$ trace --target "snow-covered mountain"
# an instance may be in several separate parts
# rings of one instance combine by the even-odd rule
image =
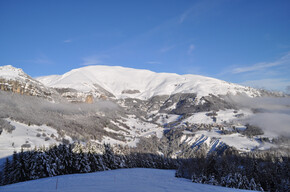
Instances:
[[[239,93],[245,94],[251,97],[259,96],[261,94],[257,90],[239,85],[208,77],[197,75],[180,75],[172,73],[156,73],[148,70],[144,70],[114,66],[103,66],[100,65],[96,66],[89,66],[72,70],[62,75],[56,75],[40,77],[36,79],[48,87],[61,88],[70,88],[82,92],[90,92],[107,93],[107,95],[118,99],[123,98],[133,98],[145,100],[158,95],[171,95],[179,93],[195,93],[199,99],[204,96],[213,95],[217,96],[222,95],[231,94],[235,95]]]
[[[207,152],[222,150],[228,146],[232,146],[241,151],[250,151],[254,149],[269,149],[273,144],[262,142],[257,134],[250,138],[245,136],[239,128],[247,129],[245,124],[239,124],[240,119],[253,115],[253,110],[239,107],[225,99],[225,95],[242,95],[250,97],[258,97],[265,93],[255,89],[207,77],[196,75],[182,75],[166,73],[156,73],[152,71],[110,66],[91,66],[75,69],[63,75],[56,75],[40,77],[35,80],[21,70],[10,66],[2,66],[0,70],[0,90],[18,93],[22,95],[39,96],[39,99],[15,95],[9,96],[4,92],[0,92],[1,106],[4,110],[0,111],[0,116],[5,125],[0,130],[2,152],[0,158],[10,154],[15,150],[19,150],[22,145],[29,144],[33,147],[44,144],[61,143],[63,138],[68,137],[73,138],[69,141],[87,141],[135,146],[144,138],[158,139],[155,143],[163,147],[153,148],[153,152],[164,154],[174,157],[182,156],[196,148],[205,147]],[[42,129],[46,127],[56,129],[55,138],[38,137],[37,129]],[[63,99],[73,102],[79,102],[95,103],[90,106],[74,104],[67,102],[62,103]],[[8,123],[14,126],[16,130],[10,132]]]
[[[21,94],[28,95],[43,97],[52,100],[52,96],[57,93],[52,89],[47,87],[40,82],[34,79],[25,73],[24,73],[22,69],[16,68],[10,65],[6,65],[8,66],[0,66],[0,90],[6,91],[10,91]]]

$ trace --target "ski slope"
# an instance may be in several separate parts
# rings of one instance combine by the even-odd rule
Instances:
[[[122,98],[126,97],[142,99],[144,100],[156,95],[171,95],[177,93],[196,93],[198,98],[212,94],[217,96],[220,95],[243,93],[251,97],[260,95],[258,91],[254,89],[231,83],[208,77],[197,75],[180,75],[172,73],[156,73],[148,70],[144,70],[114,66],[106,66],[98,65],[96,66],[89,66],[72,70],[62,75],[54,75],[36,78],[37,80],[50,87],[61,88],[72,88],[82,92],[88,92],[97,90],[100,86],[111,93],[117,98]],[[131,94],[127,92],[131,90]]]
[[[95,192],[99,191],[106,192],[178,192],[201,192],[199,191],[208,192],[213,192],[211,191],[220,192],[247,191],[210,185],[193,183],[189,180],[181,178],[174,177],[175,171],[171,170],[148,169],[142,168],[135,168],[133,169],[123,169],[84,174],[66,175],[24,182],[5,186],[1,186],[0,191],[11,192],[50,192],[54,191],[63,192]]]

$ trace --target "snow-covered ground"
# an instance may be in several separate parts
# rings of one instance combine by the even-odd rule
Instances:
[[[158,113],[159,117],[157,121],[155,122],[162,125],[165,125],[172,122],[178,121],[181,116],[179,115],[171,114],[159,113],[159,115]]]
[[[67,175],[24,182],[5,186],[1,186],[0,191],[11,192],[50,192],[54,191],[63,192],[96,192],[100,191],[105,192],[178,192],[202,192],[200,191],[209,192],[222,192],[245,191],[247,190],[241,190],[210,185],[193,183],[189,180],[181,178],[174,177],[175,171],[171,170],[148,169],[142,168],[135,168],[133,169],[123,169],[108,171],[84,174]]]
[[[268,143],[263,143],[257,139],[257,137],[250,138],[243,135],[239,133],[227,134],[221,134],[219,130],[216,128],[212,129],[214,130],[208,131],[202,131],[204,130],[194,132],[186,131],[182,132],[185,134],[181,137],[180,142],[182,143],[184,142],[190,145],[196,146],[197,145],[201,145],[199,144],[205,143],[213,150],[220,145],[224,143],[230,146],[234,147],[239,150],[248,152],[256,148],[263,150],[265,150],[275,146],[275,145]]]
[[[226,110],[220,110],[216,112],[216,122],[213,121],[212,117],[207,115],[208,112],[202,112],[196,113],[189,117],[183,120],[182,123],[187,123],[192,124],[196,123],[211,124],[216,123],[221,124],[227,122],[234,122],[243,118],[251,116],[253,114],[250,110],[244,109],[238,110],[228,109]]]
[[[135,147],[138,142],[140,137],[145,137],[156,136],[160,139],[163,135],[163,133],[164,129],[155,124],[148,122],[142,121],[139,119],[134,115],[129,115],[128,117],[124,118],[124,116],[121,120],[115,121],[110,121],[121,129],[122,130],[116,131],[111,129],[107,127],[103,128],[108,132],[112,132],[117,133],[124,135],[126,142],[125,142],[118,140],[105,136],[103,137],[102,142],[103,143],[118,144],[127,145],[133,147]],[[124,125],[128,127],[124,127],[124,126]]]
[[[14,151],[19,152],[20,152],[22,144],[30,145],[29,149],[34,149],[35,145],[37,147],[44,146],[49,147],[47,146],[54,144],[58,144],[61,142],[57,141],[58,136],[57,130],[45,125],[38,126],[34,125],[28,125],[7,119],[7,121],[9,121],[11,125],[15,126],[15,130],[12,131],[12,133],[8,133],[7,131],[3,130],[2,134],[0,136],[0,158],[4,158],[4,157],[12,155]],[[64,137],[70,141],[72,141],[70,137],[66,136]]]
[[[12,125],[16,128],[9,134],[5,129],[0,136],[0,159],[12,155],[14,151],[20,152],[21,148],[23,144],[31,146],[23,149],[33,149],[36,147],[44,146],[48,147],[49,145],[56,144],[60,144],[59,135],[56,129],[45,125],[38,126],[36,125],[28,125],[8,119],[5,119]],[[126,142],[114,139],[105,135],[100,143],[120,144],[134,147],[139,141],[139,137],[149,137],[154,135],[160,138],[163,136],[164,129],[155,124],[147,122],[142,121],[135,116],[131,115],[116,122],[112,121],[112,122],[121,129],[116,131],[107,127],[104,128],[105,131],[110,132],[118,133],[124,135]],[[68,140],[72,143],[72,139],[68,136],[65,135],[64,138]],[[128,126],[127,128],[122,125]]]

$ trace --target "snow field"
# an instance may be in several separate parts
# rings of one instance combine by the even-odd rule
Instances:
[[[245,191],[247,190],[241,190],[210,185],[193,183],[189,180],[181,178],[174,178],[175,170],[163,170],[155,169],[135,168],[133,169],[120,169],[116,170],[82,174],[66,175],[53,177],[19,183],[5,186],[1,186],[0,191],[11,192],[56,192],[54,191],[63,192],[95,192],[99,191],[106,192],[178,192],[198,192],[202,191],[207,192],[224,192]]]
[[[15,126],[15,130],[12,131],[12,133],[8,133],[7,131],[3,130],[2,134],[0,136],[0,158],[3,158],[12,155],[14,151],[19,152],[20,152],[22,144],[30,144],[30,148],[28,149],[33,149],[36,147],[44,146],[48,147],[50,145],[55,144],[59,144],[60,142],[56,140],[59,136],[56,130],[52,128],[45,125],[38,126],[34,125],[29,126],[25,124],[14,121],[7,119],[5,119],[9,121],[11,125]],[[72,140],[70,137],[66,136],[64,137],[67,139],[71,142]],[[49,138],[49,141],[44,139]],[[56,137],[52,137],[53,134]]]
[[[126,139],[126,142],[121,141],[110,138],[111,137],[104,136],[101,143],[120,144],[127,145],[133,147],[137,146],[136,145],[139,141],[139,137],[149,137],[154,135],[160,138],[164,135],[163,134],[164,129],[155,124],[147,122],[142,121],[135,116],[133,115],[129,115],[128,117],[124,118],[119,122],[112,121],[110,121],[121,129],[120,131],[117,131],[110,129],[107,127],[104,129],[108,132],[112,132],[119,133],[124,135]],[[131,129],[124,128],[121,123],[122,123],[126,125]],[[129,131],[129,134],[125,133]]]
[[[194,145],[195,146],[200,144],[205,143],[213,149],[212,147],[216,147],[224,143],[230,146],[234,147],[239,150],[242,151],[248,152],[256,148],[263,150],[268,149],[271,147],[275,147],[275,146],[269,143],[262,143],[258,141],[257,137],[249,138],[239,133],[227,134],[225,135],[220,133],[218,129],[214,129],[211,131],[198,131],[194,132],[184,131],[184,135],[180,138],[180,142],[182,143],[184,142],[190,145]]]

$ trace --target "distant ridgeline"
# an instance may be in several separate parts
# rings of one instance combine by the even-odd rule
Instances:
[[[188,178],[197,183],[202,183],[242,189],[256,190],[263,191],[289,191],[290,181],[289,183],[290,169],[289,158],[280,156],[276,158],[275,155],[268,152],[240,154],[231,148],[228,148],[223,155],[214,154],[208,155],[199,150],[191,159],[174,159],[163,156],[150,153],[140,152],[140,149],[120,146],[114,148],[106,144],[97,146],[89,144],[85,146],[77,143],[72,145],[65,145],[53,146],[47,149],[43,148],[13,154],[12,160],[7,159],[1,177],[1,185],[3,185],[35,179],[60,175],[78,173],[85,173],[115,169],[122,168],[137,168],[178,169],[175,176]]]

